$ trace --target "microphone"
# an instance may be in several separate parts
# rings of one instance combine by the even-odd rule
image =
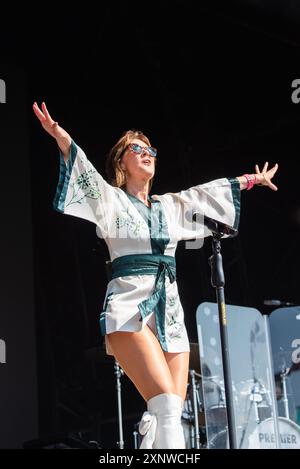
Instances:
[[[193,221],[199,221],[196,219],[200,216],[202,219],[203,217],[204,224],[212,233],[223,236],[226,235],[230,237],[234,237],[238,235],[238,230],[229,225],[214,219],[206,216],[199,212],[197,212],[193,214]]]
[[[268,306],[294,306],[295,304],[296,303],[281,301],[282,300],[272,299],[265,299],[263,303]]]

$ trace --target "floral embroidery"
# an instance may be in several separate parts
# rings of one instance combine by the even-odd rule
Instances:
[[[98,183],[94,176],[94,174],[98,172],[94,169],[90,169],[80,174],[74,182],[69,184],[73,191],[71,198],[66,205],[66,207],[72,204],[77,203],[81,204],[86,198],[96,199],[101,198],[101,194],[99,188]]]
[[[173,338],[174,337],[180,338],[181,337],[182,323],[176,320],[175,314],[174,316],[171,316],[171,319],[168,324],[168,330],[169,336]]]
[[[167,327],[168,335],[172,338],[177,337],[175,338],[179,338],[183,335],[181,335],[183,324],[179,317],[180,310],[178,305],[173,314],[171,314],[171,319],[168,320]],[[172,297],[168,298],[168,306],[171,308],[175,308],[177,300],[178,300],[178,296],[174,297]]]
[[[170,307],[173,307],[175,305],[176,301],[177,300],[173,297],[170,297],[168,302]]]
[[[126,225],[128,228],[135,236],[140,234],[141,230],[145,230],[146,226],[143,220],[137,220],[129,213],[129,209],[125,210],[122,210],[123,215],[120,215],[116,217],[116,223],[117,229],[121,229],[122,228]]]

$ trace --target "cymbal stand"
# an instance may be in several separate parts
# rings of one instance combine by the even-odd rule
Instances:
[[[133,433],[134,445],[134,449],[139,449],[139,432],[136,430],[134,430]]]
[[[260,390],[260,386],[258,382],[256,381],[253,386],[251,391],[250,400],[253,405],[254,403],[255,419],[257,424],[259,424],[261,420],[260,419],[259,413],[258,410],[258,403],[262,402],[262,398]]]
[[[121,390],[121,378],[123,374],[124,376],[124,372],[116,360],[114,366],[114,367],[116,379],[117,401],[118,405],[118,412],[119,434],[119,442],[118,440],[117,445],[120,449],[124,449],[123,429],[122,418],[122,411]]]
[[[195,370],[190,370],[191,382],[192,386],[193,400],[194,418],[195,434],[195,445],[196,449],[200,449],[201,448],[200,435],[199,425],[198,412],[198,408],[200,411],[200,400],[197,388],[196,380],[195,376],[200,377],[202,376],[195,372]]]
[[[255,416],[255,420],[257,425],[261,422],[258,409],[258,403],[262,402],[263,399],[261,393],[261,386],[259,382],[255,379],[255,381],[250,391],[250,397],[249,395],[250,405],[248,410],[248,414],[246,420],[246,425],[244,426],[242,434],[239,445],[239,449],[241,449],[243,445],[246,434],[246,433],[250,419],[251,412],[254,405]]]
[[[288,372],[289,374],[290,368],[283,368],[282,371],[281,376],[283,391],[283,399],[282,399],[284,406],[285,416],[288,420],[290,418],[289,411],[289,407],[287,393],[287,387],[286,383]]]

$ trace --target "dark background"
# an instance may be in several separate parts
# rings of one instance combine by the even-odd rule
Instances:
[[[38,435],[38,407],[36,354],[37,356],[36,335],[36,315],[34,301],[33,243],[32,239],[34,215],[31,206],[31,174],[29,162],[29,135],[27,95],[28,91],[26,75],[21,67],[0,64],[1,80],[5,78],[6,90],[6,103],[0,103],[0,123],[1,187],[0,209],[1,213],[0,243],[1,249],[0,292],[1,303],[0,312],[0,339],[5,351],[4,355],[0,353],[0,449],[20,447],[25,440]]]
[[[299,174],[299,138],[300,106],[291,101],[292,81],[300,77],[300,7],[297,1],[245,1],[199,2],[186,1],[157,2],[100,2],[97,7],[80,4],[63,13],[59,6],[50,4],[36,9],[25,22],[21,13],[4,15],[1,26],[1,62],[20,66],[26,75],[30,148],[32,219],[34,255],[36,325],[39,393],[39,422],[40,436],[62,433],[79,436],[86,441],[93,439],[108,448],[115,447],[118,435],[114,366],[112,359],[104,357],[98,322],[106,287],[105,251],[96,244],[95,227],[88,222],[54,212],[52,206],[58,175],[59,164],[56,144],[41,128],[32,111],[32,103],[45,101],[51,114],[85,151],[94,166],[104,175],[105,155],[124,130],[135,128],[142,129],[159,150],[158,167],[152,193],[174,192],[215,178],[236,176],[254,171],[254,164],[280,164],[275,180],[279,192],[257,187],[250,192],[243,191],[239,237],[222,243],[226,283],[225,291],[227,303],[255,307],[264,311],[263,299],[274,298],[299,304],[300,296],[298,268],[299,262],[298,244],[300,225]],[[208,262],[211,246],[209,237],[201,250],[186,250],[183,242],[177,249],[178,283],[191,342],[197,342],[195,312],[201,301],[215,301],[215,293],[211,286]],[[131,383],[122,377],[125,445],[132,447],[132,432],[144,409],[144,403]],[[96,347],[100,348],[91,360],[87,351]]]

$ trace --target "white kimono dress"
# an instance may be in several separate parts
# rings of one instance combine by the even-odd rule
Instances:
[[[103,306],[99,316],[101,334],[105,336],[116,331],[139,331],[147,324],[155,334],[163,350],[173,353],[190,351],[189,341],[184,320],[184,313],[179,296],[176,280],[175,253],[178,241],[188,240],[192,247],[201,247],[201,239],[212,234],[204,224],[201,214],[196,224],[192,219],[192,213],[199,213],[236,228],[239,222],[240,208],[240,185],[237,179],[222,178],[175,193],[149,196],[151,209],[134,196],[127,194],[123,189],[115,187],[107,183],[90,162],[80,147],[72,140],[69,157],[66,165],[61,152],[59,180],[52,207],[59,212],[88,220],[96,224],[96,235],[104,239],[107,245],[112,265],[121,263],[121,269],[117,270],[108,283]],[[106,342],[106,353],[112,355],[111,351]],[[142,261],[135,269],[135,260]],[[155,266],[151,267],[153,258]]]

